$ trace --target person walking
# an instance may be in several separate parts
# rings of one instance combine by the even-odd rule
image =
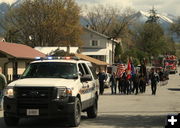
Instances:
[[[99,86],[100,94],[103,95],[104,91],[104,82],[106,78],[106,74],[105,74],[104,70],[100,70],[100,72],[98,74],[99,82]]]
[[[111,86],[111,94],[116,94],[117,85],[116,80],[116,74],[117,73],[113,72],[110,78]]]
[[[128,91],[130,91],[129,87],[130,89],[129,85],[130,87],[130,82],[128,78],[128,71],[127,68],[123,74],[122,78],[123,82],[122,85],[123,83],[122,87],[123,85],[123,90],[124,94],[128,94],[127,95],[131,92]]]
[[[150,77],[151,83],[151,85],[152,95],[156,95],[157,85],[157,84],[159,81],[159,77],[158,73],[155,73],[157,72],[153,69],[151,69]]]
[[[1,73],[1,68],[0,71],[0,111],[2,108],[2,104],[1,104],[3,96],[3,91],[7,83],[6,77]]]
[[[134,92],[136,96],[139,92],[139,74],[137,70],[135,75],[133,75],[132,80],[133,80]]]
[[[119,92],[120,93],[122,94],[123,92],[123,77],[122,79],[123,74],[125,71],[125,66],[122,62],[121,64],[118,64],[118,66],[116,74],[116,79]]]

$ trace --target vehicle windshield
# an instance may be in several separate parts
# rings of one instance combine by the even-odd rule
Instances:
[[[21,78],[57,78],[74,79],[78,77],[78,76],[76,64],[72,63],[56,62],[45,62],[41,63],[34,63],[30,64],[23,74]]]

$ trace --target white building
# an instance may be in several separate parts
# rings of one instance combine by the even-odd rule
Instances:
[[[81,53],[100,60],[103,61],[104,61],[109,64],[113,64],[114,62],[115,45],[116,41],[113,40],[109,37],[103,34],[97,32],[89,28],[85,27],[83,28],[84,32],[81,36],[81,38],[84,44],[81,48]]]

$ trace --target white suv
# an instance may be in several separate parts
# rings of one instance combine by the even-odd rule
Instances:
[[[98,82],[96,74],[91,63],[90,62],[77,59],[71,59],[66,57],[62,58],[55,59],[49,58],[50,60],[45,59],[41,59],[37,61],[32,62],[27,68],[19,80],[17,80],[9,84],[5,90],[4,99],[4,117],[5,123],[9,126],[14,126],[18,124],[20,118],[28,117],[60,117],[67,118],[72,126],[77,126],[80,124],[81,116],[81,112],[87,112],[87,116],[90,118],[94,118],[97,116],[98,100]]]

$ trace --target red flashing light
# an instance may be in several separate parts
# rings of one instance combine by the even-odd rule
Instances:
[[[65,57],[65,59],[66,59],[68,60],[73,58],[69,57]]]
[[[50,56],[48,57],[36,57],[35,60],[52,60],[59,59],[72,60],[70,59],[75,60],[79,60],[79,58],[74,56],[74,57],[67,56],[65,57],[54,57]]]

